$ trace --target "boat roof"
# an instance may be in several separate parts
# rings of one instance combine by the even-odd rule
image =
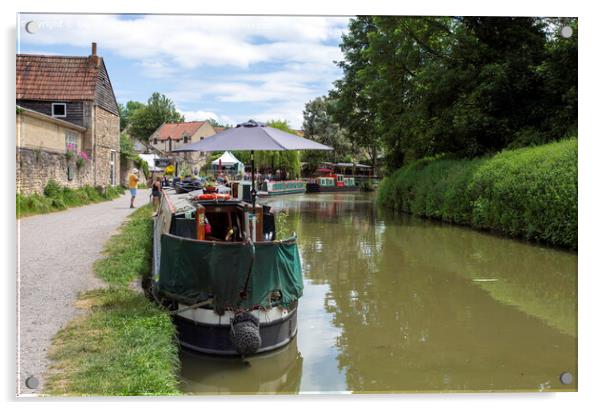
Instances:
[[[179,214],[197,210],[195,204],[200,204],[206,207],[208,206],[238,204],[242,203],[242,201],[238,199],[218,200],[202,200],[193,202],[193,198],[204,192],[201,190],[196,190],[186,193],[177,194],[174,188],[164,188],[164,191],[171,206],[171,210],[173,214]]]

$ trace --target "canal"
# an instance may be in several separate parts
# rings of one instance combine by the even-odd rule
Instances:
[[[575,391],[577,387],[577,254],[479,232],[471,229],[418,219],[377,208],[373,194],[361,193],[288,195],[268,201],[275,211],[287,210],[287,227],[298,234],[305,279],[304,295],[300,302],[297,338],[285,348],[271,354],[250,358],[247,365],[236,359],[217,358],[182,351],[181,389],[188,394],[313,393],[353,392],[358,393],[468,391]],[[573,375],[571,384],[562,384],[559,377],[564,371]]]

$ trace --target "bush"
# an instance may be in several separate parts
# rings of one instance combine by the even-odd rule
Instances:
[[[73,189],[68,187],[63,187],[55,181],[50,180],[45,187],[43,195],[37,194],[26,196],[19,194],[16,197],[16,205],[17,217],[46,213],[65,209],[71,207],[80,206],[96,202],[115,199],[125,192],[125,188],[118,186],[96,187],[86,186],[77,189]]]
[[[47,184],[44,189],[44,195],[51,198],[60,198],[63,190],[61,185],[57,182],[53,180],[50,180]]]
[[[417,215],[494,231],[514,236],[570,248],[577,249],[577,138],[572,138],[555,143],[501,152],[493,157],[470,160],[430,159],[421,160],[403,167],[382,182],[378,194],[379,203],[397,210]]]

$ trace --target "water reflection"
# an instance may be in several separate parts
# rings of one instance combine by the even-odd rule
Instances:
[[[283,196],[270,202],[275,210],[288,209],[290,228],[298,233],[306,286],[299,310],[298,371],[293,372],[299,379],[296,389],[283,390],[275,382],[278,370],[266,360],[262,364],[270,376],[262,377],[246,369],[201,363],[194,369],[183,361],[185,380],[199,380],[200,385],[189,385],[188,391],[208,391],[197,387],[210,384],[215,391],[256,392],[337,391],[374,392],[459,391],[499,391],[576,390],[577,371],[576,306],[577,254],[557,250],[477,232],[473,230],[395,215],[375,208],[371,196],[359,193],[337,194]],[[573,385],[561,385],[558,378],[564,370],[576,376]]]
[[[181,391],[205,394],[271,394],[275,393],[294,394],[299,392],[303,359],[297,348],[296,339],[278,351],[247,358],[245,363],[239,358],[219,357],[195,353],[185,350],[181,351],[180,356],[182,365],[181,378]]]

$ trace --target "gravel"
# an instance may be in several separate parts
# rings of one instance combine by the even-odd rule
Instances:
[[[19,221],[18,228],[19,251],[18,256],[17,322],[18,330],[17,371],[17,395],[41,393],[44,386],[44,376],[49,364],[47,353],[53,336],[74,317],[81,313],[73,304],[80,292],[106,286],[103,281],[95,276],[92,270],[93,263],[100,257],[104,244],[134,209],[129,208],[130,197],[129,192],[115,200],[71,209],[61,212],[24,218]],[[135,206],[141,206],[148,202],[149,190],[139,190]],[[35,389],[28,388],[24,381],[32,375],[40,382]]]

